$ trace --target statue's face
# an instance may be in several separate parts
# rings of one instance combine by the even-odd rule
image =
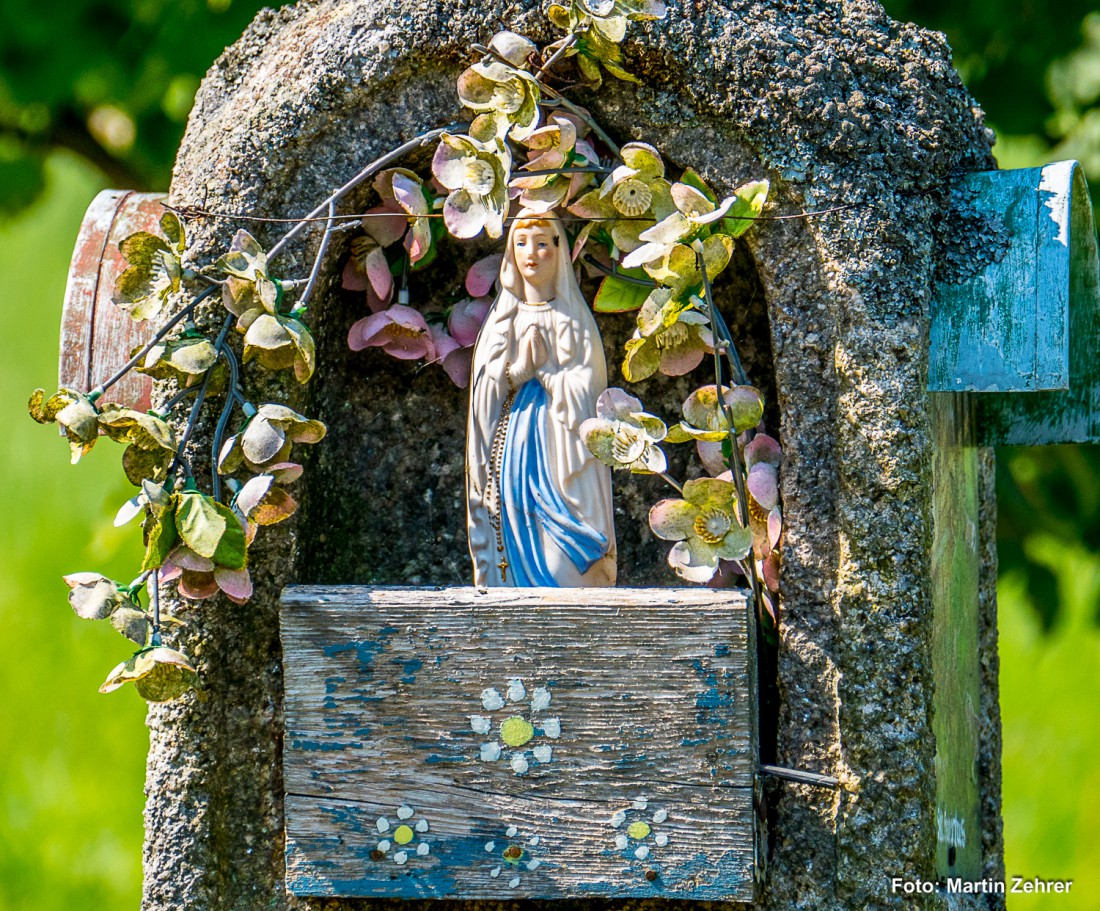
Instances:
[[[519,227],[513,234],[513,252],[516,264],[524,278],[532,282],[541,283],[554,278],[557,248],[554,243],[554,235],[549,229],[534,225],[529,227]]]

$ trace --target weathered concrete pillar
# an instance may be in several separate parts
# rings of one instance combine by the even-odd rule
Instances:
[[[926,386],[929,313],[947,183],[956,172],[991,168],[990,133],[954,70],[943,36],[891,21],[874,1],[673,3],[666,21],[639,30],[626,55],[642,86],[613,81],[581,100],[616,137],[651,142],[675,165],[695,167],[722,194],[750,179],[770,178],[773,217],[849,206],[825,215],[759,222],[718,293],[753,379],[770,396],[769,419],[783,443],[782,496],[786,522],[777,689],[765,702],[768,759],[842,778],[839,794],[781,782],[770,787],[768,868],[760,908],[855,909],[934,906],[938,899],[891,896],[889,878],[933,875],[936,847],[931,585],[933,428]],[[325,268],[329,290],[310,311],[319,351],[319,375],[302,391],[250,375],[252,400],[284,399],[328,423],[330,435],[307,462],[302,515],[263,534],[252,555],[256,597],[244,608],[213,600],[173,611],[190,619],[181,644],[198,662],[209,697],[150,709],[145,911],[365,906],[339,900],[295,902],[282,891],[281,678],[277,597],[288,582],[464,583],[467,579],[462,472],[465,395],[431,374],[346,347],[346,331],[362,306],[333,286],[342,249],[335,248]],[[211,69],[200,90],[176,167],[171,200],[223,212],[279,216],[303,214],[370,159],[425,129],[462,117],[453,85],[472,42],[488,40],[500,23],[543,42],[551,37],[538,3],[318,0],[261,15]],[[616,481],[622,585],[668,585],[663,548],[645,530],[645,509],[659,494],[643,480]],[[996,659],[984,663],[981,848],[987,876],[1001,867]],[[984,485],[983,649],[995,650],[991,488]],[[200,257],[216,257],[240,223],[200,218],[190,227]],[[648,405],[672,417],[690,386],[658,379],[639,390]],[[632,326],[601,317],[608,350],[617,349]],[[283,260],[282,275],[302,275],[311,249],[298,248]],[[997,907],[997,901],[966,897],[957,907]],[[432,277],[413,279],[412,294],[432,292]],[[264,243],[278,226],[248,225]]]

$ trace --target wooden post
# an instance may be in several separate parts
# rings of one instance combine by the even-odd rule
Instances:
[[[112,302],[115,277],[127,266],[118,248],[119,241],[136,231],[154,231],[164,210],[161,205],[165,195],[122,190],[105,190],[97,195],[86,212],[75,247],[66,288],[60,336],[59,386],[84,392],[111,375],[129,359],[131,350],[146,340],[150,331],[147,325],[135,323],[128,314]],[[151,404],[152,379],[131,371],[111,392],[111,397],[145,411]]]

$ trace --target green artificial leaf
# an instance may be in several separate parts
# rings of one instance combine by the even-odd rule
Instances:
[[[138,372],[156,379],[175,379],[182,385],[191,385],[217,363],[218,357],[213,343],[202,335],[185,334],[171,340],[163,340],[151,348],[140,365],[135,368]],[[137,346],[131,352],[131,357],[137,354],[142,346]]]
[[[664,442],[676,444],[695,441],[695,437],[685,432],[682,423],[678,423],[669,426],[667,435]]]
[[[117,278],[113,298],[114,303],[129,312],[132,318],[139,321],[157,316],[167,302],[170,295],[179,291],[182,277],[182,269],[177,252],[160,237],[148,232],[136,232],[123,240],[118,247],[130,266]]]
[[[213,560],[218,566],[233,570],[240,570],[245,568],[247,564],[247,539],[246,532],[233,512],[222,504],[216,504],[219,511],[227,521],[227,527],[220,540],[216,551],[213,556]]]
[[[174,504],[179,495],[173,494],[167,506],[150,505],[150,512],[143,525],[146,542],[146,551],[141,568],[144,571],[160,568],[180,538],[176,525]]]
[[[56,421],[62,428],[70,444],[71,460],[73,465],[94,446],[99,434],[98,411],[94,403],[87,395],[66,388],[62,388],[46,400],[44,390],[38,389],[33,392],[28,403],[28,413],[38,423],[50,423]]]
[[[723,232],[735,238],[741,236],[755,223],[755,219],[759,217],[768,196],[770,185],[767,180],[748,182],[735,190],[736,200],[722,221]]]
[[[625,350],[626,354],[622,367],[623,374],[628,382],[639,382],[648,378],[658,371],[661,361],[659,350],[650,338],[632,338],[625,343]]]
[[[160,236],[144,231],[140,231],[128,236],[119,243],[119,249],[130,265],[147,268],[152,267],[157,261],[160,253],[170,252],[170,247]]]
[[[688,168],[684,172],[679,181],[697,190],[708,200],[715,206],[718,204],[718,198],[694,169]]]
[[[640,308],[650,293],[651,288],[620,279],[614,276],[606,276],[597,292],[593,305],[594,311],[604,313],[616,313],[633,311]],[[640,269],[622,270],[627,274],[635,274],[639,277],[644,277],[645,273]]]
[[[134,682],[135,689],[142,698],[149,702],[167,702],[178,698],[190,690],[198,688],[198,676],[189,666],[185,668],[163,663],[157,663],[151,672]]]
[[[762,419],[764,403],[762,394],[752,386],[736,386],[725,396],[734,420],[734,430],[737,435],[757,426]]]
[[[152,625],[146,613],[133,607],[121,607],[111,614],[111,624],[119,633],[140,646],[146,645],[152,629]]]
[[[574,24],[571,20],[569,9],[559,4],[551,4],[547,10],[546,14],[551,23],[563,31],[571,31]]]
[[[604,66],[607,71],[621,81],[626,81],[641,85],[641,80],[633,74],[627,71],[616,64],[608,61],[604,61]]]
[[[43,424],[52,423],[61,409],[60,405],[54,406],[54,396],[47,402],[44,389],[38,388],[32,394],[28,402],[28,411],[31,417],[38,423]]]
[[[100,688],[100,693],[108,693],[118,689],[129,682],[134,683],[136,691],[149,702],[162,702],[178,698],[190,689],[198,689],[198,675],[184,654],[173,649],[162,647],[142,648],[129,659],[114,668]]]
[[[247,543],[245,533],[236,515],[225,505],[197,491],[185,491],[178,496],[179,502],[176,509],[176,521],[180,536],[187,546],[201,556],[211,559],[216,565],[235,570],[244,568],[247,561]]]
[[[187,247],[184,225],[176,213],[171,211],[166,211],[159,222],[162,231],[176,253],[181,255]]]
[[[172,460],[172,454],[169,450],[160,449],[146,450],[134,444],[130,444],[122,454],[122,467],[131,484],[140,487],[145,479],[156,481],[164,480],[168,467]]]
[[[165,421],[149,413],[109,404],[103,408],[99,416],[99,426],[103,433],[114,441],[133,445],[145,450],[153,450],[160,449],[173,454],[176,449],[176,443],[173,431]]]
[[[179,496],[176,511],[176,526],[183,541],[191,550],[204,557],[213,558],[218,548],[219,543],[228,526],[226,517],[219,513],[214,500],[198,491],[184,491]],[[231,521],[236,525],[236,519],[231,517]]]

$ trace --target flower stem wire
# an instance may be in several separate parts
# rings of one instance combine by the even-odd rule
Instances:
[[[659,476],[663,478],[668,483],[682,496],[683,494],[683,489],[681,485],[665,472],[658,472]]]
[[[446,127],[436,128],[422,133],[372,162],[333,193],[280,238],[267,253],[267,259],[269,263],[314,219],[326,212],[329,208],[357,186],[393,161],[416,149],[428,144],[445,133],[469,126],[453,124]]]
[[[321,268],[334,228],[336,198],[330,197],[328,204],[328,218],[306,287],[298,302],[297,307],[304,311],[308,304],[319,278]]]
[[[181,463],[186,467],[188,479],[192,476],[191,468],[184,455],[185,449],[189,442],[197,423],[198,416],[205,400],[214,371],[212,367],[206,374],[192,407],[184,433],[180,440],[176,455],[168,469],[167,478],[169,483]],[[226,317],[215,344],[215,350],[220,353],[224,347],[226,337],[234,319],[234,315],[230,312]]]
[[[577,32],[573,32],[567,38],[563,39],[560,46],[542,66],[535,75],[535,80],[541,84],[543,78],[556,62],[573,46],[577,43],[579,36]]]
[[[229,346],[223,344],[218,351],[225,356],[230,372],[230,383],[226,401],[219,416],[212,442],[212,460],[211,471],[212,495],[215,500],[220,500],[221,492],[221,480],[218,463],[226,429],[233,410],[233,406],[236,401],[247,411],[248,404],[240,390],[239,381],[239,368],[235,354]]]
[[[182,321],[191,315],[197,306],[204,300],[219,290],[221,286],[212,286],[200,294],[159,329],[151,339],[125,364],[107,380],[101,383],[89,392],[89,396],[93,401],[102,396],[105,392],[119,381],[132,369],[145,358],[148,352]]]
[[[724,402],[721,362],[723,347],[738,385],[747,385],[747,379],[728,330],[714,302],[711,285],[702,252],[696,249],[697,264],[702,272],[705,296],[712,327],[717,331],[720,322],[725,335],[723,346],[715,345],[713,358],[717,399],[724,411],[729,428],[728,440],[730,445],[729,464],[737,495],[739,515],[743,527],[750,528],[748,495],[731,405]],[[764,624],[763,593],[754,555],[750,552],[748,558],[744,561],[751,585],[758,622]]]
[[[161,637],[160,614],[159,587],[160,582],[159,575],[159,568],[151,570],[151,583],[149,587],[149,595],[153,616],[150,643],[153,647],[160,647],[162,643]]]

